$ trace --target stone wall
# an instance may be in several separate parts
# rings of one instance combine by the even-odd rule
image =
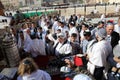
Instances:
[[[60,11],[61,15],[61,16],[65,16],[68,17],[73,14],[78,14],[85,15],[89,15],[94,9],[95,11],[95,6],[88,6],[90,7],[86,7],[86,14],[85,11],[85,7],[80,7],[72,8],[58,9],[56,10]],[[112,14],[115,14],[116,5],[107,5],[105,10],[105,6],[96,6],[96,10],[98,11],[98,14],[105,14],[106,12],[106,15],[114,13]],[[120,6],[120,5],[119,4],[119,6]]]

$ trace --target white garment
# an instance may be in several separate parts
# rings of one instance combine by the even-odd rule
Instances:
[[[58,22],[56,20],[53,24],[52,29],[53,33],[57,33],[58,27]]]
[[[74,33],[78,34],[77,35],[77,40],[79,43],[79,34],[77,29],[75,28],[77,27],[74,27],[70,28],[69,32],[69,36],[70,36]]]
[[[80,45],[82,49],[83,54],[86,54],[87,44],[89,43],[88,40],[84,39],[85,40],[82,40]]]
[[[46,31],[44,32],[48,31],[48,26],[46,24],[43,29],[43,31]]]
[[[54,42],[56,41],[53,37],[51,33],[47,35],[48,39]]]
[[[46,55],[45,49],[45,45],[43,41],[38,39],[34,39],[32,40],[31,41],[31,42],[25,51],[28,52],[30,52],[31,53],[33,57],[37,57],[39,55]]]
[[[108,55],[112,53],[112,48],[109,42],[108,42],[104,40],[101,41],[95,44],[94,45],[92,49],[91,53],[89,53],[90,57],[89,55],[89,62],[94,65],[98,67],[105,67],[106,70],[107,66],[107,62],[106,60],[108,56]],[[94,68],[92,67],[88,65],[88,69],[89,68],[91,67],[92,70]],[[91,71],[90,69],[89,71]]]
[[[51,80],[51,79],[50,75],[46,72],[42,70],[37,70],[37,71],[30,74],[31,75],[26,74],[22,76],[18,76],[17,80]]]
[[[45,44],[45,34],[46,33],[42,32],[42,39]],[[40,32],[37,32],[39,38],[40,35]]]
[[[60,49],[62,45],[63,44],[59,43],[56,48],[55,54],[58,55],[59,55],[59,49]]]
[[[30,29],[28,28],[27,28],[23,30],[24,36],[26,38],[30,39],[30,37],[27,31]]]
[[[98,29],[98,27],[97,27],[92,30],[91,31],[92,38],[96,38],[95,32],[96,33]]]
[[[24,40],[25,41],[22,41],[20,35],[18,35],[18,44],[17,45],[19,49],[23,47],[24,50],[28,47],[31,42],[30,36],[25,32],[23,32]]]
[[[89,62],[87,64],[87,69],[93,76],[95,69],[95,65]]]
[[[80,74],[76,75],[73,79],[74,80],[92,80],[90,77],[84,74]]]
[[[68,42],[64,44],[58,43],[58,44],[55,50],[55,54],[57,55],[62,54],[68,54],[72,52],[72,46],[68,43],[70,42]]]
[[[101,21],[105,21],[105,14],[102,14],[101,17]]]
[[[67,26],[61,27],[60,25],[58,29],[60,29],[62,31],[60,32],[66,34],[66,31],[69,32],[69,30]]]
[[[119,57],[120,55],[120,44],[117,44],[113,49],[113,54],[115,57]]]
[[[41,26],[41,20],[38,20],[38,25]]]
[[[71,29],[70,27],[69,33],[70,37],[72,33],[76,33],[78,36],[78,32],[76,28],[77,27],[72,27]]]
[[[80,35],[81,38],[84,38],[83,32],[85,31],[81,30]]]
[[[120,34],[120,27],[117,23],[114,28],[114,31]]]
[[[103,67],[105,67],[107,63],[106,60],[107,56],[112,52],[112,48],[109,42],[108,42],[104,40],[101,41],[97,43],[93,46],[92,53],[91,52],[92,56],[92,57],[89,58],[90,62],[95,65],[101,67],[105,66]]]
[[[90,41],[89,42],[86,49],[88,50],[85,52],[89,53],[89,48],[90,50],[90,52],[93,47],[95,43],[96,43],[98,42],[94,39]]]
[[[41,26],[43,29],[46,23],[45,23],[43,19],[41,22]]]

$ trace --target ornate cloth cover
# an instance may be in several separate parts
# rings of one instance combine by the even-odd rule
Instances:
[[[12,80],[7,77],[1,74],[0,75],[0,80]]]
[[[10,30],[10,28],[8,27],[6,27],[6,32],[3,34],[4,36],[2,40],[2,46],[5,56],[6,61],[9,67],[15,67],[19,64],[20,58],[19,52],[17,46],[16,42],[15,42],[14,38],[11,33]]]
[[[15,76],[17,72],[17,68],[16,67],[14,68],[5,68],[1,71],[0,75],[1,73],[3,75],[10,79],[13,79]],[[0,76],[0,77],[1,77],[2,76]]]
[[[115,57],[119,57],[120,55],[120,44],[116,45],[113,49],[113,53]]]
[[[0,80],[12,80],[15,76],[17,72],[17,68],[16,67],[14,68],[5,68],[1,71],[0,76]]]
[[[72,79],[75,80],[93,80],[87,75],[83,74],[79,74],[77,75]]]

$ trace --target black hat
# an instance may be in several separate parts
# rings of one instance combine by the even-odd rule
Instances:
[[[91,36],[91,32],[89,30],[85,30],[83,33],[84,36]]]
[[[63,24],[66,23],[62,20],[58,20],[59,23]]]
[[[98,25],[103,24],[105,23],[103,21],[99,21],[98,24]]]
[[[73,26],[75,26],[75,22],[73,21],[72,20],[69,24]]]

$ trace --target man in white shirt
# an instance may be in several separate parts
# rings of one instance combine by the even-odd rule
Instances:
[[[112,46],[113,49],[116,45],[117,45],[120,38],[119,39],[119,34],[118,33],[114,31],[114,24],[113,23],[109,23],[106,25],[106,29],[107,35],[106,40],[110,42]]]
[[[69,36],[70,38],[73,33],[77,34],[77,38],[76,39],[79,43],[79,35],[78,31],[75,26],[75,21],[74,23],[73,21],[69,23],[70,30],[69,31]]]
[[[107,36],[105,29],[101,28],[103,29],[99,29],[96,33],[96,37],[98,41],[98,43],[94,44],[93,48],[90,54],[91,56],[90,58],[89,56],[88,69],[91,73],[92,73],[96,80],[102,80],[103,76],[103,70],[107,70],[107,65],[108,67],[107,62],[107,60],[106,60],[108,56],[108,55],[112,53],[112,48],[110,44],[110,43],[105,40],[106,34]]]
[[[52,34],[55,34],[57,32],[58,28],[58,18],[55,17],[54,20],[52,28]]]
[[[58,21],[58,27],[59,25],[58,29],[60,29],[62,33],[67,34],[65,33],[69,31],[69,30],[67,26],[66,26],[64,22],[60,21]]]
[[[54,51],[56,56],[65,55],[69,55],[72,51],[72,47],[68,41],[67,40],[64,34],[62,33],[60,33],[56,36],[58,36],[58,42],[55,43],[54,47]]]

